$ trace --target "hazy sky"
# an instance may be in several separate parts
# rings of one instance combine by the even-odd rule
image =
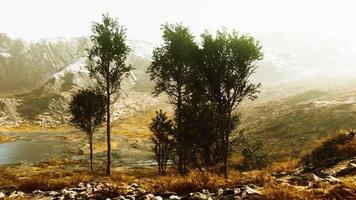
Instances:
[[[355,1],[349,0],[263,0],[94,0],[5,0],[0,3],[0,32],[4,32],[13,37],[20,37],[27,40],[36,40],[42,38],[81,36],[90,34],[91,22],[100,20],[102,12],[107,12],[119,19],[119,22],[128,28],[128,38],[145,40],[156,43],[160,42],[160,25],[165,22],[182,22],[190,27],[195,34],[200,34],[204,29],[215,30],[223,26],[235,29],[245,33],[272,32],[296,32],[313,31],[326,36],[355,41],[352,37],[356,37],[356,20]]]

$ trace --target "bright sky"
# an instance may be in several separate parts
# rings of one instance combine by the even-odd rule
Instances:
[[[120,23],[128,28],[128,38],[149,41],[155,43],[160,42],[161,35],[160,25],[165,22],[181,22],[190,27],[195,34],[201,34],[205,28],[212,31],[222,27],[233,28],[245,33],[272,32],[296,32],[313,31],[325,36],[355,41],[352,37],[356,37],[356,20],[355,1],[351,0],[94,0],[5,0],[0,3],[0,32],[4,32],[13,37],[20,37],[27,40],[36,40],[43,38],[65,37],[90,35],[91,22],[99,21],[103,12],[108,12],[113,17],[117,17]]]

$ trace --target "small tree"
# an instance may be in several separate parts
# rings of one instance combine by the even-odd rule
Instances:
[[[92,140],[94,132],[101,126],[105,119],[106,107],[106,98],[99,90],[95,90],[83,89],[74,94],[69,106],[72,116],[70,122],[83,131],[87,134],[90,147],[90,168],[92,172],[93,170],[92,162],[93,158],[93,142]]]
[[[110,175],[111,152],[110,133],[110,122],[111,112],[110,105],[114,103],[117,99],[114,95],[118,93],[121,88],[121,82],[124,77],[128,75],[128,72],[133,69],[131,65],[126,64],[126,59],[130,51],[130,49],[126,42],[126,29],[122,26],[120,26],[117,20],[107,15],[103,15],[102,23],[94,23],[92,28],[93,34],[90,38],[93,45],[89,50],[88,61],[88,68],[91,77],[95,79],[103,91],[105,91],[107,98],[106,108],[107,142],[107,163],[106,174]]]
[[[156,158],[158,164],[159,174],[165,174],[166,170],[167,162],[169,160],[171,152],[173,148],[173,124],[172,120],[168,120],[168,119],[165,112],[164,114],[161,109],[160,112],[156,111],[156,117],[152,119],[152,123],[149,125],[150,130],[153,134],[151,138],[154,145],[153,150],[155,154]]]
[[[263,56],[259,42],[252,37],[247,35],[240,36],[237,32],[229,33],[225,30],[217,32],[215,36],[207,32],[202,35],[202,71],[206,83],[207,93],[207,98],[211,103],[218,117],[218,122],[219,126],[217,129],[222,143],[224,159],[224,172],[225,178],[228,178],[228,162],[230,138],[232,132],[235,127],[234,116],[234,112],[243,100],[247,99],[256,100],[260,84],[255,84],[250,82],[250,78],[256,69],[256,62],[262,59]]]
[[[189,28],[179,24],[173,25],[166,24],[162,26],[163,33],[162,38],[164,43],[162,46],[155,48],[153,52],[152,63],[147,70],[150,76],[150,79],[156,83],[154,90],[154,94],[157,95],[163,92],[168,94],[170,102],[175,108],[175,118],[177,147],[178,163],[178,169],[181,174],[185,174],[187,170],[186,165],[185,138],[183,137],[182,126],[182,117],[181,112],[184,101],[189,94],[186,87],[187,80],[191,68],[196,62],[198,49],[198,45],[195,43],[194,38],[189,29]]]
[[[241,131],[238,138],[236,139],[239,145],[239,148],[241,151],[242,156],[244,157],[243,168],[249,170],[257,169],[261,169],[267,166],[268,162],[267,157],[268,159],[268,154],[264,151],[263,150],[263,143],[261,140],[253,138],[254,137],[249,136],[242,131]]]

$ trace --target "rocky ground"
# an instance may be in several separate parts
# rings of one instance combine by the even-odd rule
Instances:
[[[252,184],[247,180],[237,183],[230,183],[228,187],[215,188],[210,190],[202,188],[196,191],[184,194],[173,191],[150,191],[140,180],[136,180],[142,183],[142,185],[135,182],[129,183],[115,182],[100,182],[96,181],[84,182],[80,182],[74,187],[66,188],[50,191],[45,191],[37,190],[26,192],[15,190],[0,190],[0,199],[49,199],[53,200],[70,199],[104,199],[133,200],[137,199],[144,200],[164,200],[162,199],[175,200],[183,199],[198,200],[229,199],[341,199],[356,199],[356,156],[349,160],[341,162],[329,168],[311,172],[309,169],[301,167],[287,171],[272,172],[269,176],[268,181]],[[286,188],[289,192],[294,194],[287,194]]]

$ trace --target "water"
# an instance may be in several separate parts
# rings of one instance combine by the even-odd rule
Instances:
[[[1,144],[0,145],[0,164],[14,164],[24,162],[38,162],[47,160],[55,155],[61,155],[65,150],[59,147],[60,145],[56,144],[52,141],[17,141]]]
[[[83,149],[88,150],[87,137],[82,132],[69,130],[57,131],[47,130],[49,131],[35,132],[6,132],[0,132],[0,134],[4,134],[14,136],[17,140],[0,144],[0,165],[9,164],[16,164],[24,162],[33,163],[44,161],[53,158],[67,158],[77,160],[88,160],[88,152],[85,154],[79,152]],[[112,162],[113,166],[121,166],[134,167],[154,165],[155,164],[154,155],[152,152],[152,147],[149,139],[143,139],[139,138],[131,139],[125,136],[117,135],[112,135],[112,143],[117,143],[118,148],[112,148]],[[105,134],[99,133],[95,135],[94,142],[94,147],[99,144],[106,145],[106,139]],[[105,150],[98,152],[94,152],[94,159],[104,161],[106,160],[106,151]]]

